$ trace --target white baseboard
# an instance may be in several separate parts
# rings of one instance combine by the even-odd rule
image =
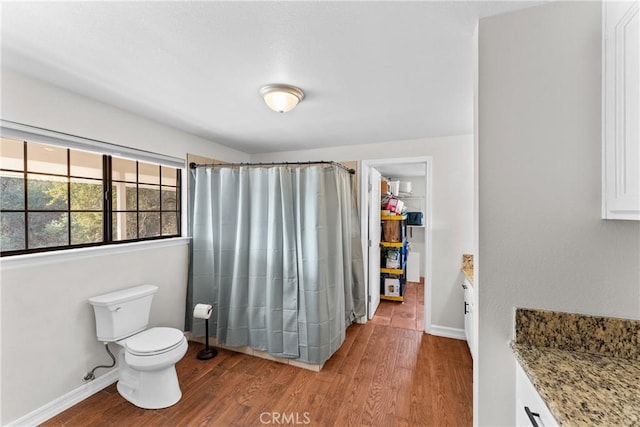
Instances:
[[[44,422],[67,409],[114,383],[118,380],[118,370],[117,367],[90,382],[84,384],[74,390],[17,419],[5,425],[7,426],[36,426]],[[190,340],[191,335],[190,331],[183,334]]]
[[[7,426],[36,426],[42,423],[112,384],[118,380],[118,369],[116,368],[88,383],[84,384],[68,393],[21,417],[7,424]]]
[[[427,328],[426,333],[437,336],[462,340],[466,340],[465,330],[461,329],[448,327],[435,325],[431,325],[431,326]]]

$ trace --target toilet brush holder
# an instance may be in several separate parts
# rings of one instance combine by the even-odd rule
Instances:
[[[212,307],[211,305],[201,304],[197,304],[194,309],[194,318],[200,318],[205,320],[205,348],[198,352],[197,357],[200,360],[209,360],[217,355],[217,350],[209,346],[209,319],[211,315]]]

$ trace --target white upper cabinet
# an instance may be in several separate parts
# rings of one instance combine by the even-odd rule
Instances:
[[[605,1],[603,7],[603,189],[603,218],[611,219],[640,220],[640,110],[639,106],[640,90],[640,32],[639,1]]]

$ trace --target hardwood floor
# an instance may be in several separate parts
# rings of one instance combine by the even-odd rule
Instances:
[[[431,336],[418,331],[369,322],[363,325],[357,324],[348,327],[346,342],[325,365],[321,372],[314,372],[267,360],[220,349],[218,356],[208,361],[197,360],[196,353],[203,345],[191,342],[186,356],[176,365],[184,398],[175,405],[162,410],[146,410],[135,407],[121,397],[113,385],[44,423],[48,426],[248,426],[275,425],[350,426],[466,426],[472,425],[472,362],[466,343],[462,341]]]
[[[208,361],[197,360],[196,354],[203,344],[191,342],[186,356],[176,365],[183,394],[182,400],[170,408],[159,410],[146,410],[135,407],[121,397],[113,385],[46,422],[45,426],[108,426],[112,425],[135,426],[250,426],[273,425],[346,426],[465,426],[472,425],[472,361],[465,342],[423,334],[424,284],[408,282],[404,302],[381,301],[373,319],[365,325],[349,326],[345,343],[325,365],[321,372],[314,372],[275,362],[220,349],[217,357]]]
[[[404,297],[404,302],[381,300],[373,318],[370,320],[374,323],[382,325],[389,325],[393,327],[420,331],[424,331],[424,284],[416,282],[407,282]]]

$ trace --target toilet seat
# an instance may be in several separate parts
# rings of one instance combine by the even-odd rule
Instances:
[[[137,356],[152,356],[168,352],[180,346],[185,339],[183,332],[175,328],[161,327],[155,327],[146,330],[127,339],[125,345],[127,353]]]

